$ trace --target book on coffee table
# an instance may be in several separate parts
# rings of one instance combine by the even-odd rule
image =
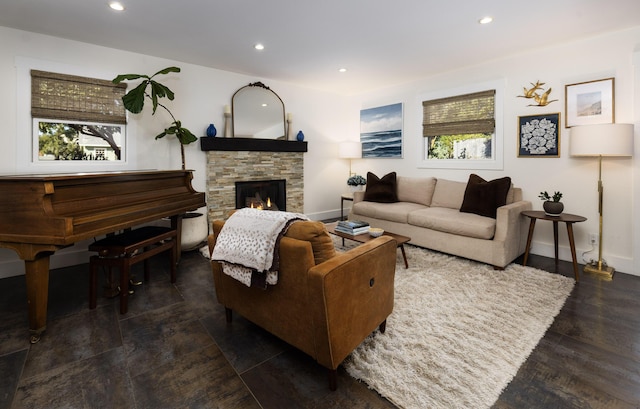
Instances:
[[[357,235],[367,233],[369,232],[369,226],[365,226],[357,228],[347,228],[339,225],[335,227],[335,230],[346,234],[353,235]]]
[[[338,226],[341,226],[347,228],[355,228],[368,227],[369,223],[365,221],[355,220],[344,220],[338,222]]]
[[[353,220],[346,220],[344,221],[339,221],[336,226],[335,230],[346,234],[355,235],[366,233],[369,231],[369,223],[365,221]]]

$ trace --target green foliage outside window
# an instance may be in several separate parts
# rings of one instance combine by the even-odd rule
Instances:
[[[88,146],[82,146],[81,135],[83,135],[85,144],[87,140],[104,141],[110,146],[101,148],[103,152],[111,151],[113,158],[111,160],[120,160],[121,149],[117,144],[115,137],[120,131],[120,126],[115,126],[92,124],[82,124],[67,122],[58,122],[38,121],[38,156],[41,158],[48,158],[51,160],[110,160],[104,153],[101,155],[94,154]]]
[[[38,126],[40,135],[39,138],[39,156],[53,155],[56,160],[81,160],[86,159],[82,148],[79,144],[78,132],[62,123],[50,123],[40,122]]]
[[[491,146],[492,134],[475,133],[473,134],[443,135],[439,136],[433,136],[427,137],[427,155],[428,159],[484,159],[491,158]],[[477,152],[471,152],[466,149],[460,149],[456,155],[455,145],[461,141],[478,140],[477,142],[484,144],[485,148],[479,155]]]

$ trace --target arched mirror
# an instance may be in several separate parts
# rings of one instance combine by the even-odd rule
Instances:
[[[234,137],[241,138],[280,139],[285,139],[285,114],[284,105],[279,96],[268,87],[259,81],[240,88],[232,97],[232,119],[233,133]]]

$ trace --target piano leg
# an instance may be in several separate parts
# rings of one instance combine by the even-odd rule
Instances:
[[[176,240],[176,248],[174,249],[175,263],[179,263],[181,256],[181,244],[182,226],[183,214],[178,214],[180,215],[170,216],[171,224],[171,228],[177,232],[177,236],[173,239]]]
[[[25,260],[25,270],[28,310],[30,334],[30,341],[32,344],[36,343],[40,340],[41,334],[46,330],[49,276],[49,262],[50,258],[48,254],[46,255],[41,255],[33,260]]]

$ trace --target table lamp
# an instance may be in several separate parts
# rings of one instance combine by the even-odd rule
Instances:
[[[603,278],[611,280],[615,271],[613,267],[606,265],[602,258],[603,238],[603,195],[602,172],[602,157],[631,157],[633,153],[633,146],[634,128],[632,124],[596,124],[572,127],[570,138],[570,156],[577,157],[598,157],[599,163],[599,172],[598,185],[599,203],[598,207],[599,215],[599,239],[598,260],[587,264],[584,269],[585,272],[599,275]]]
[[[342,142],[339,146],[339,158],[349,159],[349,177],[353,176],[351,165],[352,159],[361,158],[362,154],[362,144],[359,142]]]

